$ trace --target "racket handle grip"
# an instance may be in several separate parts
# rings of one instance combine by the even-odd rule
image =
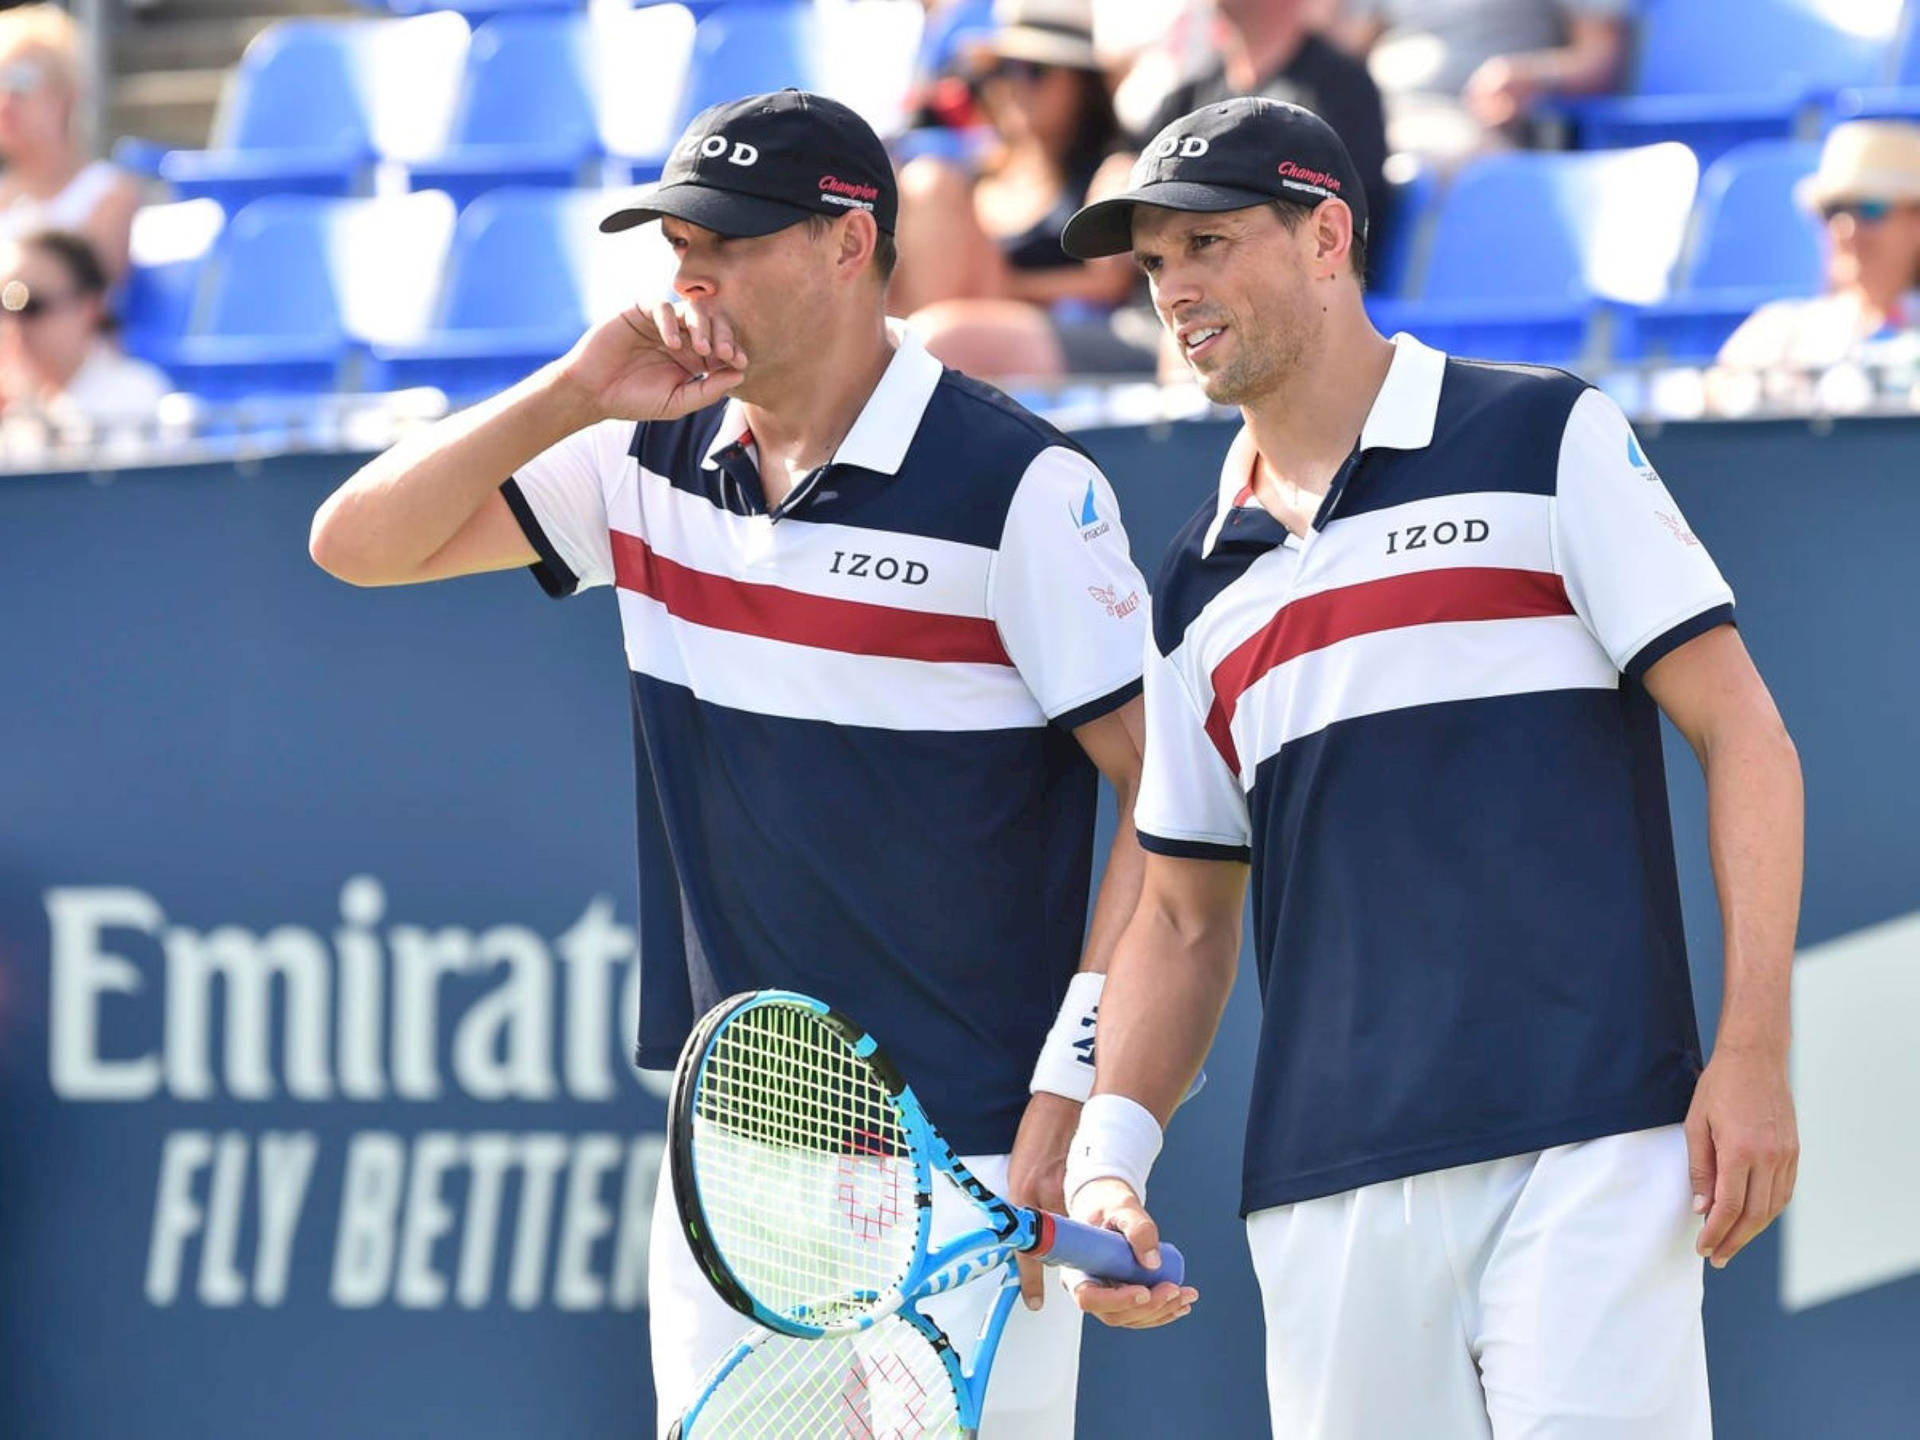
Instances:
[[[1125,1237],[1116,1231],[1087,1225],[1062,1216],[1039,1213],[1039,1239],[1034,1252],[1047,1263],[1069,1266],[1105,1282],[1151,1286],[1165,1281],[1180,1284],[1185,1278],[1184,1258],[1176,1246],[1164,1241],[1159,1244],[1161,1263],[1156,1269],[1140,1265]]]

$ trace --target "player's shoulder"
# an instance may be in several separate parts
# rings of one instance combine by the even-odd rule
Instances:
[[[1587,381],[1568,371],[1551,366],[1448,356],[1437,414],[1438,425],[1452,430],[1493,423],[1511,427],[1535,420],[1563,424],[1582,395],[1593,389]]]
[[[1098,469],[1080,443],[998,390],[948,368],[930,397],[901,465],[902,501],[921,513],[928,533],[989,548],[1000,547],[1017,497],[1027,484],[1084,490]]]
[[[1518,490],[1550,494],[1569,420],[1583,395],[1593,392],[1588,382],[1564,370],[1542,365],[1447,357],[1432,438],[1432,453],[1442,458],[1442,467],[1456,472],[1456,488]]]
[[[1033,459],[1056,447],[1084,457],[1087,452],[1067,434],[1002,391],[948,367],[930,399],[908,458],[934,463],[963,463],[969,470],[1010,471],[1015,485]],[[955,440],[963,443],[960,452],[948,448]]]
[[[1152,590],[1152,618],[1155,647],[1162,656],[1172,655],[1206,606],[1245,569],[1244,560],[1215,552],[1209,556],[1205,551],[1206,540],[1218,512],[1218,497],[1209,497],[1178,530],[1163,554]]]

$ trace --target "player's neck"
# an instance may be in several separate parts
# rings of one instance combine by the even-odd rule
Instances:
[[[1271,472],[1295,481],[1301,488],[1323,493],[1356,443],[1392,361],[1394,346],[1366,324],[1329,327],[1323,347],[1310,363],[1299,365],[1273,390],[1241,410],[1259,455]]]
[[[754,398],[743,402],[747,422],[755,440],[768,505],[777,506],[800,477],[830,460],[858,418],[893,358],[894,346],[882,317],[876,315],[873,326],[848,327],[812,350],[805,363],[756,384]]]

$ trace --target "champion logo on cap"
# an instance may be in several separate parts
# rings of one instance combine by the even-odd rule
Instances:
[[[818,183],[821,199],[826,203],[872,211],[881,194],[878,186],[861,182],[844,180],[834,175],[829,174],[820,176]]]
[[[1296,181],[1306,188],[1317,189],[1337,195],[1342,189],[1341,179],[1328,172],[1306,168],[1288,159],[1278,166],[1278,174],[1285,180]]]

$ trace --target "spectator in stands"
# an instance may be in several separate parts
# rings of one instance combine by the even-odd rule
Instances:
[[[1381,95],[1365,66],[1318,33],[1314,25],[1323,7],[1310,0],[1216,0],[1221,29],[1219,60],[1206,71],[1171,91],[1135,138],[1135,152],[1173,121],[1207,105],[1240,95],[1261,95],[1309,108],[1328,122],[1343,141],[1364,183],[1368,213],[1374,218],[1368,253],[1380,254],[1380,236],[1391,220],[1383,171],[1388,151]]]
[[[902,167],[898,265],[891,308],[910,317],[930,352],[964,372],[994,378],[1150,368],[1151,348],[1116,343],[1105,318],[1133,289],[1133,268],[1117,257],[1090,264],[1070,259],[1058,244],[1065,221],[1085,200],[1093,177],[1118,140],[1109,94],[1094,53],[1089,0],[1001,0],[994,10],[1001,24],[974,67],[974,84],[999,144],[977,174],[951,161],[923,155]]]
[[[107,275],[99,257],[84,235],[47,229],[6,244],[0,256],[0,408],[6,427],[36,423],[59,434],[130,428],[152,423],[159,399],[172,388],[159,369],[123,353],[111,340],[112,319],[106,304]]]
[[[965,73],[969,52],[993,31],[993,0],[920,0],[926,15],[916,64],[914,122],[917,127],[962,129],[980,123],[974,91]]]
[[[1778,301],[1762,306],[1727,340],[1718,357],[1723,365],[1743,370],[1816,369],[1845,360],[1866,343],[1920,327],[1915,291],[1920,291],[1920,125],[1902,121],[1856,121],[1837,126],[1827,137],[1816,172],[1801,183],[1797,198],[1823,221],[1828,244],[1827,292],[1817,298]]]
[[[87,158],[82,135],[87,88],[78,33],[67,13],[52,4],[32,4],[0,12],[0,190],[0,240],[50,228],[78,232],[88,239],[110,283],[126,268],[131,221],[141,197],[135,180],[105,161]]]
[[[1626,49],[1631,0],[1346,0],[1339,36],[1354,53],[1363,54],[1387,103],[1389,147],[1448,165],[1480,151],[1524,142],[1529,119],[1543,97],[1600,94],[1616,86]]]

